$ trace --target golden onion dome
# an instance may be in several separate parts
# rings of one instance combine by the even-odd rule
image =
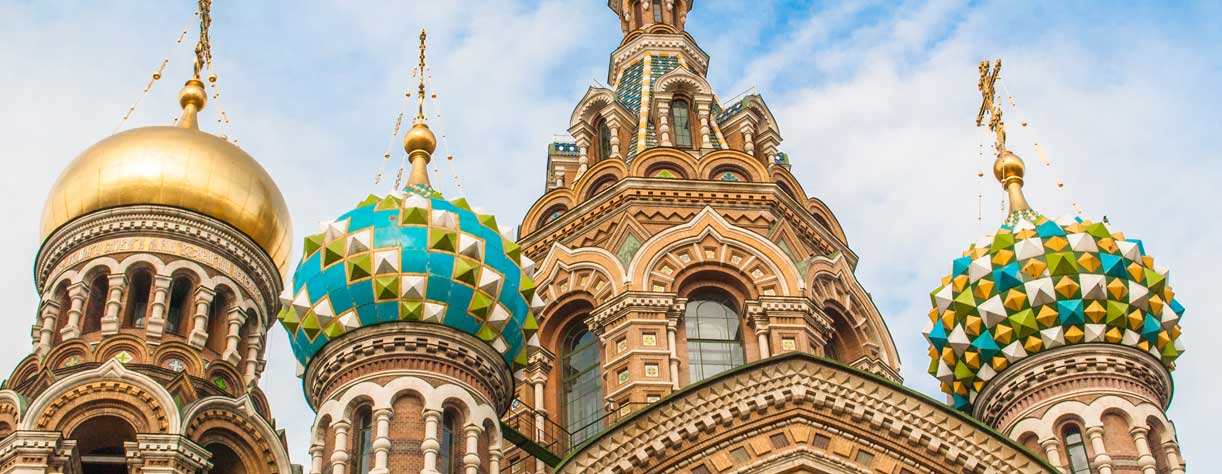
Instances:
[[[248,236],[268,254],[283,277],[291,248],[291,221],[287,205],[280,191],[267,171],[246,152],[224,139],[198,130],[195,116],[206,98],[201,81],[192,78],[179,96],[185,113],[178,126],[154,126],[128,130],[106,138],[84,151],[60,175],[45,203],[41,225],[41,239],[45,239],[61,226],[77,218],[102,209],[136,205],[162,205],[195,211],[225,222]]]

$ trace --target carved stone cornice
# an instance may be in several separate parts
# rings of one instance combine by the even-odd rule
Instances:
[[[986,385],[974,402],[973,414],[977,418],[1004,433],[1027,414],[1040,410],[1047,405],[1075,395],[1122,394],[1126,396],[1138,396],[1164,409],[1169,406],[1173,391],[1173,382],[1168,370],[1149,354],[1133,348],[1112,344],[1093,343],[1064,346],[1028,357],[1008,367]]]
[[[607,328],[616,325],[633,312],[649,312],[667,314],[672,311],[676,298],[674,293],[660,293],[637,291],[630,291],[621,293],[592,311],[586,323],[591,330],[599,334]]]
[[[311,360],[304,374],[304,385],[308,401],[315,410],[337,390],[347,383],[384,370],[417,369],[424,372],[441,374],[469,385],[471,389],[484,393],[501,414],[508,409],[514,397],[514,378],[502,356],[486,343],[474,337],[443,325],[411,321],[398,321],[362,327],[331,341]]]
[[[689,207],[698,210],[705,207],[720,208],[747,208],[771,211],[778,220],[787,221],[800,238],[805,239],[823,255],[828,256],[840,252],[852,268],[856,263],[856,254],[817,221],[805,207],[781,190],[775,182],[748,183],[738,182],[702,181],[637,177],[627,177],[617,182],[610,188],[589,199],[582,201],[556,219],[520,238],[523,253],[540,262],[556,242],[573,247],[571,240],[617,216],[631,205],[642,204],[658,207],[664,206]]]
[[[679,52],[691,66],[695,66],[697,73],[703,75],[709,68],[709,55],[703,51],[689,34],[660,34],[644,33],[629,38],[611,54],[608,69],[608,84],[613,84],[620,70],[645,51]]]
[[[905,454],[926,469],[939,473],[1045,473],[1054,471],[1039,458],[1012,441],[941,404],[899,386],[805,354],[793,352],[728,371],[712,379],[702,381],[636,413],[594,437],[557,467],[556,473],[595,472],[613,474],[636,472],[667,472],[656,468],[663,462],[673,461],[677,452],[695,452],[696,446],[719,442],[719,434],[727,434],[753,413],[800,410],[818,418],[820,424],[835,425],[838,430]]]
[[[94,253],[105,249],[90,248],[91,244],[129,237],[149,237],[162,238],[197,246],[225,261],[204,261],[173,249],[120,248],[118,241],[112,252],[146,252],[173,255],[210,267],[229,276],[240,285],[244,285],[251,295],[267,314],[274,314],[278,303],[277,296],[282,286],[279,271],[269,256],[249,237],[223,222],[195,212],[163,206],[142,205],[100,210],[76,219],[56,230],[43,244],[37,256],[34,268],[34,280],[40,292],[48,279],[78,263],[99,254]],[[75,252],[88,250],[91,255],[78,255],[79,260],[70,259]],[[227,264],[227,269],[216,268]],[[267,318],[270,325],[273,318]]]
[[[211,469],[213,464],[208,461],[212,456],[210,452],[184,436],[171,434],[137,434],[137,442],[124,444],[135,444],[135,450],[128,449],[126,453],[129,465],[141,466],[143,472],[160,472],[191,473]]]
[[[529,356],[527,368],[526,369],[527,377],[533,380],[541,379],[546,380],[547,375],[552,368],[556,356],[545,348],[540,347]]]

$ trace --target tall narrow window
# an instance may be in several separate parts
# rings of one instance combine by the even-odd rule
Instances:
[[[1078,427],[1071,425],[1064,429],[1064,438],[1067,455],[1069,460],[1070,474],[1091,474],[1087,453],[1084,444],[1083,438]]]
[[[582,329],[571,336],[568,340],[561,361],[564,397],[565,427],[571,438],[571,446],[575,446],[601,431],[598,421],[601,415],[602,390],[600,372],[600,345],[598,339],[593,333]]]
[[[182,321],[189,304],[188,300],[190,296],[192,284],[188,278],[180,276],[176,278],[172,281],[170,293],[170,300],[166,317],[165,332],[175,334],[181,335],[182,325]]]
[[[731,300],[727,296],[717,292],[697,293],[691,297],[685,308],[685,332],[687,339],[689,373],[691,384],[743,364],[744,356],[740,320]]]
[[[457,420],[451,410],[446,410],[443,415],[441,435],[440,438],[440,450],[438,454],[439,469],[441,474],[458,474],[458,462],[457,450],[455,446],[455,436],[457,432]]]
[[[147,315],[152,279],[150,273],[146,270],[138,270],[133,273],[128,291],[128,295],[124,317],[124,325],[128,327],[141,328],[145,327],[145,320]]]
[[[599,146],[597,160],[601,161],[611,157],[611,131],[605,120],[601,120],[598,130]]]
[[[107,295],[109,292],[108,277],[103,274],[95,277],[91,282],[87,299],[82,329],[82,333],[88,333],[100,330],[100,321],[105,311],[107,300]]]
[[[663,13],[662,9],[661,0],[653,0],[652,3],[653,19],[654,23],[658,24],[663,23]]]
[[[684,100],[674,100],[671,105],[672,121],[674,129],[675,142],[675,146],[681,148],[692,148],[692,135],[690,127],[690,113],[688,103]]]
[[[353,474],[368,474],[372,468],[372,430],[371,409],[367,406],[357,409],[355,424],[356,433],[353,438],[354,457],[355,462]]]

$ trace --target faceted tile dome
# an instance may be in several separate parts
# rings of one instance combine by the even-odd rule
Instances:
[[[504,361],[515,373],[527,363],[527,346],[537,346],[535,321],[531,303],[539,303],[533,280],[522,269],[519,246],[501,236],[493,217],[474,213],[464,200],[447,201],[427,186],[410,186],[407,191],[384,196],[372,195],[325,227],[323,232],[306,238],[303,258],[296,269],[290,294],[286,288],[284,308],[278,318],[288,332],[294,354],[304,367],[330,341],[358,328],[394,321],[414,321],[445,325],[479,338],[503,355]]]
[[[941,382],[942,390],[950,395],[956,409],[968,410],[986,384],[1009,365],[1031,355],[1066,345],[1097,343],[1126,345],[1152,354],[1170,370],[1182,351],[1179,322],[1184,310],[1168,284],[1168,272],[1145,253],[1142,242],[1111,231],[1103,224],[1075,218],[1049,219],[1029,209],[1013,212],[998,232],[977,242],[953,262],[951,274],[943,279],[942,286],[930,294],[934,308],[924,333],[931,346],[929,372]]]

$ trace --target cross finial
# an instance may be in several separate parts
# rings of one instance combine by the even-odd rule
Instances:
[[[1001,60],[997,59],[994,65],[991,69],[988,61],[981,61],[979,65],[980,76],[978,87],[982,95],[982,103],[977,116],[976,123],[978,127],[983,125],[984,116],[988,114],[990,118],[988,123],[990,130],[996,133],[997,137],[996,149],[999,156],[1005,151],[1005,144],[1006,138],[1004,122],[1002,120],[1002,112],[995,100],[995,83],[999,76],[1001,67]]]
[[[200,79],[202,70],[211,62],[212,56],[209,35],[209,30],[211,22],[210,9],[212,0],[198,0],[198,12],[200,19],[200,35],[195,50],[196,57],[194,64],[194,79]]]
[[[426,54],[426,41],[427,35],[426,31],[422,29],[420,36],[420,45],[419,68],[418,73],[419,77],[418,96],[418,113],[417,120],[425,120],[424,111],[425,78]]]

